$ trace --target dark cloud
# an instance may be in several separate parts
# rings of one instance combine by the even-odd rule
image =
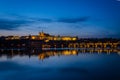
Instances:
[[[78,18],[63,18],[52,20],[54,19],[44,18],[31,18],[31,19],[42,22],[58,22],[71,23],[84,22],[88,21],[89,17],[80,17]]]
[[[71,23],[84,22],[88,21],[89,17],[81,17],[77,18],[63,18],[58,20],[58,22]]]
[[[12,20],[0,19],[0,30],[15,30],[22,25],[27,23],[29,21],[19,20]]]
[[[28,17],[26,16],[12,15],[9,15],[5,16],[1,16],[0,21],[0,30],[16,30],[20,27],[25,26],[29,26],[33,24],[37,24],[40,23],[38,24],[45,23],[59,22],[62,23],[60,22],[67,23],[74,23],[81,22],[85,22],[90,18],[88,17],[73,18],[65,18],[57,19],[43,18]]]
[[[52,22],[52,20],[51,19],[43,18],[36,18],[24,16],[13,14],[9,14],[7,15],[0,15],[0,30],[16,30],[20,27],[24,26],[28,26],[33,23],[37,23],[35,22],[39,23],[37,22],[41,23],[45,23]]]
[[[52,19],[42,18],[34,18],[22,16],[17,15],[19,16],[15,15],[17,16],[4,16],[6,17],[2,16],[0,19],[0,30],[17,30],[19,27],[27,25],[25,26],[29,26],[29,24],[36,23],[36,22],[39,23],[44,23],[53,22]]]

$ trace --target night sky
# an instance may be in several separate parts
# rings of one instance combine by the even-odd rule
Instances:
[[[20,35],[39,34],[37,33],[43,30],[43,31],[49,33],[53,35],[64,35],[69,36],[88,37],[95,37],[100,38],[109,37],[116,38],[120,38],[120,1],[118,0],[0,0],[0,35]]]

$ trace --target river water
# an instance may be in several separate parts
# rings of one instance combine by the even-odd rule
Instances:
[[[3,54],[3,52],[0,56],[0,80],[120,80],[120,52],[107,52],[109,53],[103,52],[82,52],[75,50],[69,50],[57,51],[54,50],[50,51],[44,51],[37,54],[33,53],[29,54],[21,53],[11,53]]]

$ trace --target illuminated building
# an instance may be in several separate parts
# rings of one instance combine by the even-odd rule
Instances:
[[[51,40],[55,40],[60,41],[58,40],[69,41],[74,41],[78,39],[77,37],[65,36],[56,36],[50,35],[46,33],[42,32],[40,32],[39,35],[31,35],[31,39],[36,40],[44,40],[48,41]]]
[[[75,35],[75,37],[67,36],[58,36],[50,35],[46,33],[45,34],[42,30],[42,32],[38,32],[40,33],[37,35],[23,36],[9,36],[5,37],[5,40],[14,40],[18,39],[16,40],[21,39],[26,39],[39,40],[44,40],[45,42],[49,42],[49,40],[53,40],[58,41],[62,40],[65,41],[74,41],[78,39]]]
[[[9,40],[16,40],[20,39],[20,36],[8,36],[4,39]]]

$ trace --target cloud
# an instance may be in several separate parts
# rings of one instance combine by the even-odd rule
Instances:
[[[22,20],[24,21],[18,20],[12,20],[0,19],[0,30],[15,30],[22,25],[27,23],[27,21]]]
[[[102,22],[102,25],[101,26],[101,22],[97,21],[100,24],[96,24],[96,22],[92,21],[94,22],[90,21],[93,19],[89,17],[70,18],[62,18],[60,19],[56,18],[58,19],[51,18],[53,19],[49,18],[40,18],[32,17],[20,16],[15,15],[13,16],[7,16],[3,17],[5,16],[0,17],[0,34],[5,35],[11,34],[12,35],[21,35],[36,34],[40,31],[44,30],[44,31],[49,33],[53,35],[62,35],[75,36],[84,37],[82,38],[87,37],[118,37],[120,33],[119,31],[119,27],[114,27],[115,28],[108,26],[107,28]],[[115,25],[116,26],[120,25],[119,24],[119,23]],[[114,26],[114,24],[112,25]]]
[[[59,18],[55,19],[47,18],[42,18],[30,17],[17,15],[13,14],[14,15],[0,15],[1,16],[0,19],[0,30],[8,30],[6,31],[10,30],[9,31],[22,29],[23,28],[31,29],[31,27],[38,28],[40,29],[46,27],[46,26],[43,25],[58,23],[59,24],[62,24],[60,23],[64,24],[63,23],[68,24],[81,22],[85,22],[90,18],[88,17],[71,18],[65,18],[57,19]]]
[[[62,23],[60,22],[65,23],[73,23],[84,22],[88,21],[90,17],[89,17],[85,16],[87,17],[82,17],[74,18],[70,17],[72,18],[62,18],[58,19],[57,17],[57,19],[43,18],[29,18],[35,21],[36,23],[36,21],[41,22],[48,23],[49,22],[53,23],[51,22],[55,22]]]
[[[71,23],[73,23],[84,22],[88,21],[89,17],[81,17],[77,18],[63,18],[58,20],[58,22]]]
[[[38,20],[10,20],[4,19],[0,19],[0,30],[16,30],[20,27],[25,26],[30,26],[30,23],[32,26],[32,24],[40,22],[39,23],[39,24],[42,23],[46,22],[50,22],[50,21],[46,19],[42,20],[44,19]],[[34,26],[33,25],[33,27],[34,27]]]
[[[26,26],[27,27],[33,24],[34,24],[38,23],[36,24],[40,23],[38,24],[45,23],[52,22],[52,19],[42,18],[33,18],[25,16],[13,15],[0,15],[0,30],[16,30],[24,26],[25,27]],[[34,26],[33,25],[33,27],[34,27]]]

